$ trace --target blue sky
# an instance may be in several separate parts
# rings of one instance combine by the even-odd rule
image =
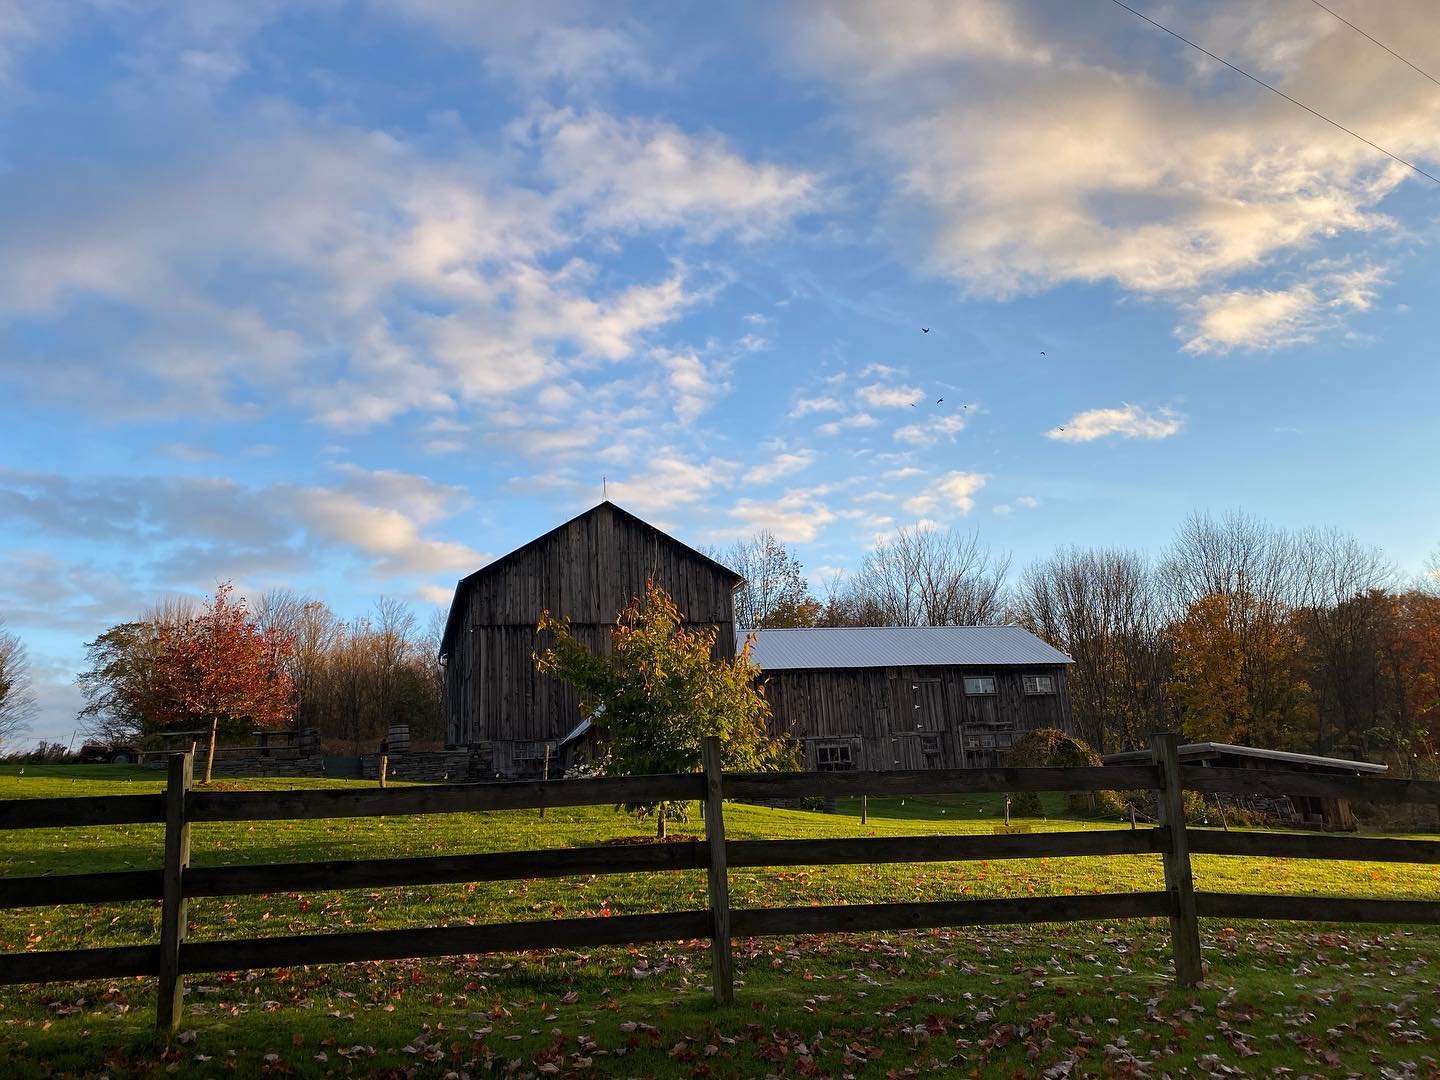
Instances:
[[[1066,542],[1158,548],[1190,510],[1242,508],[1285,526],[1340,525],[1416,572],[1439,543],[1435,240],[1440,188],[1099,0],[687,5],[551,3],[0,0],[0,614],[29,644],[43,709],[34,734],[69,737],[83,642],[168,593],[200,593],[227,578],[249,593],[281,585],[315,593],[349,616],[383,593],[443,606],[456,578],[597,501],[602,492],[697,545],[774,529],[821,575],[853,567],[879,534],[920,521],[974,528],[1021,564]],[[1404,157],[1440,169],[1440,90],[1309,2],[1145,5],[1148,12]],[[1336,4],[1338,10],[1430,71],[1440,71],[1440,18],[1423,0]]]

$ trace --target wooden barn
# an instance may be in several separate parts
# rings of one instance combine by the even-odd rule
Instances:
[[[753,656],[762,671],[776,734],[787,734],[803,745],[805,768],[822,770],[879,770],[999,766],[1012,744],[1030,730],[1050,726],[1073,732],[1067,681],[1068,657],[1018,626],[951,626],[911,628],[891,627],[757,630]]]
[[[490,756],[489,772],[505,777],[523,778],[539,776],[547,749],[571,733],[580,719],[576,695],[560,680],[537,673],[532,656],[542,645],[535,628],[543,610],[568,617],[576,638],[594,650],[608,650],[616,615],[653,580],[670,595],[689,624],[718,627],[717,655],[734,656],[735,644],[733,594],[743,580],[737,574],[607,500],[462,579],[456,588],[440,649],[447,685],[447,742],[452,748],[483,747]]]
[[[1345,759],[1212,742],[1181,745],[1177,750],[1181,764],[1208,767],[1248,769],[1260,771],[1284,771],[1331,775],[1379,775],[1388,771],[1389,766]],[[1290,809],[1282,814],[1290,824],[1328,831],[1355,831],[1357,824],[1350,802],[1344,799],[1309,796],[1289,796],[1282,799],[1261,799],[1261,803],[1288,803]],[[1103,760],[1106,766],[1143,763],[1150,760],[1150,750],[1140,750],[1107,755]],[[1251,800],[1241,798],[1241,806]]]

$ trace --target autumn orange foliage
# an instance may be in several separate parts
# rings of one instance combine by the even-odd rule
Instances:
[[[151,731],[208,729],[209,735],[205,780],[211,779],[215,743],[221,735],[240,736],[257,729],[282,727],[294,718],[294,687],[283,662],[293,643],[279,633],[259,629],[243,600],[232,599],[233,585],[224,582],[197,616],[172,626],[161,627],[147,702],[147,728]]]

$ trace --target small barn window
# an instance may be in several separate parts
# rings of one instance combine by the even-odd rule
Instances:
[[[1051,694],[1055,693],[1053,677],[1048,675],[1025,675],[1023,679],[1023,689],[1026,694]]]
[[[990,734],[982,734],[980,738],[981,747],[987,749],[993,749],[996,744],[995,736]]]
[[[941,751],[940,744],[940,740],[938,735],[921,735],[921,745],[922,753],[928,757],[939,756]]]
[[[536,779],[542,777],[545,760],[545,743],[523,743],[516,746],[512,764],[513,771],[518,779]]]
[[[980,736],[976,734],[968,734],[965,738],[965,745],[967,749],[979,749],[980,745]]]
[[[964,682],[964,691],[966,695],[992,695],[996,693],[996,680],[992,675],[983,677],[965,677]]]
[[[998,732],[996,735],[996,742],[998,747],[1003,748],[1008,748],[1012,746],[1013,740],[1013,736],[1011,732]]]
[[[841,771],[852,770],[854,766],[851,746],[847,743],[820,744],[816,748],[816,767],[818,771]]]

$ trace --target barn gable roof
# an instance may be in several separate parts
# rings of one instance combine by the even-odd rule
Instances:
[[[944,626],[940,627],[874,627],[791,629],[768,629],[756,631],[751,657],[762,670],[854,668],[914,666],[1049,666],[1071,664],[1072,659],[1019,626]]]
[[[471,589],[475,583],[496,572],[536,548],[552,540],[563,530],[577,522],[602,512],[608,512],[627,522],[650,532],[692,557],[710,566],[719,574],[731,581],[732,590],[743,584],[743,577],[710,557],[673,537],[612,502],[605,500],[484,566],[458,581],[449,612],[439,651],[441,658],[449,653],[452,639],[457,632]]]

